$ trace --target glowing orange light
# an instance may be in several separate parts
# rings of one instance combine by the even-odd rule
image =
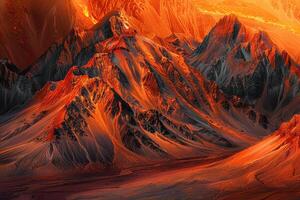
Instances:
[[[88,3],[83,0],[77,0],[79,1],[76,1],[75,5],[79,6],[78,7],[78,12],[82,12],[83,15],[89,19],[90,19],[90,21],[94,24],[96,24],[98,21],[90,14],[87,4]]]

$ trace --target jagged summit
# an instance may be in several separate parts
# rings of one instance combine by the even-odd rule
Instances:
[[[226,16],[219,20],[209,33],[204,39],[202,43],[197,49],[195,53],[199,55],[205,51],[207,54],[211,54],[214,52],[218,52],[222,53],[227,49],[223,49],[225,45],[225,48],[232,47],[231,48],[238,44],[243,43],[249,40],[251,36],[250,35],[246,28],[239,20],[235,15],[228,15],[230,16]],[[226,47],[226,45],[230,46]]]
[[[127,12],[115,10],[117,11],[111,11],[96,24],[91,28],[92,30],[105,29],[113,34],[121,35],[129,31],[129,29],[133,29],[133,25],[130,22],[129,18],[126,13]]]
[[[217,23],[207,35],[199,46],[194,53],[195,58],[201,56],[203,54],[209,57],[207,54],[213,54],[214,56],[218,55],[221,56],[231,54],[229,53],[237,48],[245,48],[244,55],[245,57],[248,52],[248,57],[254,59],[252,60],[258,59],[266,53],[275,50],[281,53],[279,49],[274,43],[267,32],[259,30],[260,31],[255,31],[243,25],[239,20],[237,16],[231,14],[220,19]]]
[[[221,37],[222,33],[224,35],[231,35],[233,40],[236,39],[241,29],[245,27],[244,26],[239,20],[238,17],[232,14],[231,14],[220,19],[217,23],[212,30],[215,34],[220,34]]]
[[[252,43],[259,43],[265,45],[265,49],[269,49],[275,46],[276,46],[271,39],[267,32],[263,31],[262,32],[261,30],[257,32],[253,35],[252,39]]]
[[[192,65],[206,76],[210,80],[215,81],[220,89],[228,96],[233,98],[238,97],[244,103],[255,107],[267,116],[274,119],[274,124],[279,124],[277,116],[275,118],[275,113],[284,113],[284,119],[287,120],[296,113],[300,111],[297,107],[290,115],[285,112],[297,99],[297,95],[294,91],[299,91],[299,66],[285,51],[281,51],[272,41],[267,33],[263,31],[254,32],[245,26],[235,16],[231,15],[221,19],[205,38],[203,41],[193,53],[189,60]]]
[[[237,16],[233,15],[229,15],[222,18],[215,26],[210,33],[211,40],[213,40],[217,39],[219,40],[214,42],[220,42],[235,43],[239,43],[243,42],[247,40],[249,36],[247,35],[249,34],[246,30],[246,28],[239,20]]]
[[[230,15],[227,15],[220,19],[218,23],[217,21],[217,24],[241,24],[241,23],[236,15],[232,14],[228,14]]]

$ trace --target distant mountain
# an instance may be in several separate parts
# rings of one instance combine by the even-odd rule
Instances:
[[[240,103],[249,105],[269,118],[268,122],[274,120],[273,124],[279,124],[282,119],[287,120],[294,114],[300,112],[295,106],[299,100],[299,75],[300,66],[294,61],[290,57],[285,51],[280,51],[265,32],[254,32],[248,29],[234,16],[227,16],[220,20],[195,51],[189,60],[192,65],[208,78],[208,80],[214,81],[225,95],[233,100],[237,97],[240,99]]]
[[[218,20],[229,13],[236,14],[244,25],[245,25],[249,28],[257,30],[262,30],[268,33],[272,41],[276,43],[281,50],[287,51],[292,58],[298,61],[300,55],[297,47],[300,45],[300,30],[299,15],[300,1],[296,0],[242,0],[238,1],[232,0],[216,0],[212,1],[202,0],[192,0],[197,8],[202,12],[212,15]]]

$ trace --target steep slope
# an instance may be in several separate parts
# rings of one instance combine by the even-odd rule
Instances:
[[[55,45],[34,65],[24,74],[19,74],[16,80],[26,79],[29,83],[27,88],[32,92],[28,102],[19,109],[1,116],[0,134],[1,160],[4,173],[37,173],[41,170],[59,171],[63,169],[88,168],[94,165],[102,167],[113,167],[120,168],[154,161],[197,156],[212,157],[226,155],[255,142],[257,134],[248,135],[247,130],[253,130],[252,126],[245,124],[247,131],[243,132],[240,126],[227,125],[223,119],[215,117],[224,109],[215,104],[209,91],[206,82],[201,74],[186,64],[181,54],[172,51],[139,34],[134,30],[125,14],[121,12],[111,12],[92,29],[87,31],[74,30],[61,44]]]
[[[227,159],[211,164],[204,165],[187,169],[183,169],[162,173],[155,177],[145,177],[132,181],[126,181],[116,187],[114,183],[102,189],[101,188],[92,190],[86,189],[76,194],[72,193],[67,196],[71,199],[82,198],[89,198],[118,199],[118,197],[123,196],[127,199],[142,199],[147,193],[147,198],[151,199],[153,198],[158,199],[169,198],[180,199],[184,198],[189,199],[253,199],[268,199],[272,200],[279,199],[285,199],[294,200],[299,199],[300,195],[299,190],[300,169],[299,162],[300,157],[299,150],[300,118],[297,114],[293,119],[281,125],[280,129],[267,138],[255,145]]]
[[[286,52],[281,52],[277,47],[270,39],[267,33],[263,32],[254,32],[246,28],[234,15],[227,16],[220,20],[212,30],[205,38],[201,45],[197,48],[189,60],[192,65],[203,73],[209,80],[214,81],[224,94],[234,102],[237,97],[240,103],[252,106],[254,110],[258,111],[268,118],[262,121],[268,121],[272,124],[280,124],[280,120],[286,120],[300,111],[293,106],[299,101],[299,65],[294,62]],[[293,107],[293,112],[285,112],[292,107]]]

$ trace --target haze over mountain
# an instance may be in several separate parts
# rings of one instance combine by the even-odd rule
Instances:
[[[75,16],[73,14],[74,10],[71,5],[69,0],[58,0],[50,1],[38,0],[16,1],[4,0],[0,2],[0,25],[1,29],[0,34],[0,58],[8,58],[16,64],[22,70],[32,63],[44,52],[56,41],[67,35],[72,28],[73,21]]]
[[[299,61],[300,55],[298,48],[297,48],[300,44],[300,22],[299,18],[300,8],[300,2],[297,0],[241,0],[242,1],[224,0],[209,1],[201,0],[193,0],[199,11],[212,16],[217,20],[230,13],[236,15],[245,25],[255,29],[267,31],[274,42],[278,45],[281,50],[286,50],[294,59]]]
[[[299,8],[297,1],[264,0],[257,3],[254,1],[219,1],[212,2],[192,0],[174,0],[170,1],[160,0],[104,1],[83,0],[43,1],[39,2],[35,1],[23,1],[13,2],[5,0],[0,3],[1,12],[0,17],[1,32],[0,37],[1,44],[0,49],[0,57],[9,59],[23,70],[36,61],[39,56],[42,55],[51,44],[65,37],[72,27],[89,28],[110,11],[121,9],[125,10],[135,23],[143,32],[153,36],[167,37],[173,32],[186,34],[190,37],[199,42],[222,16],[227,15],[231,12],[240,17],[243,23],[249,27],[261,29],[269,33],[272,40],[278,45],[281,50],[286,50],[294,59],[299,61],[300,57],[298,49],[300,38],[300,29],[298,12]]]

